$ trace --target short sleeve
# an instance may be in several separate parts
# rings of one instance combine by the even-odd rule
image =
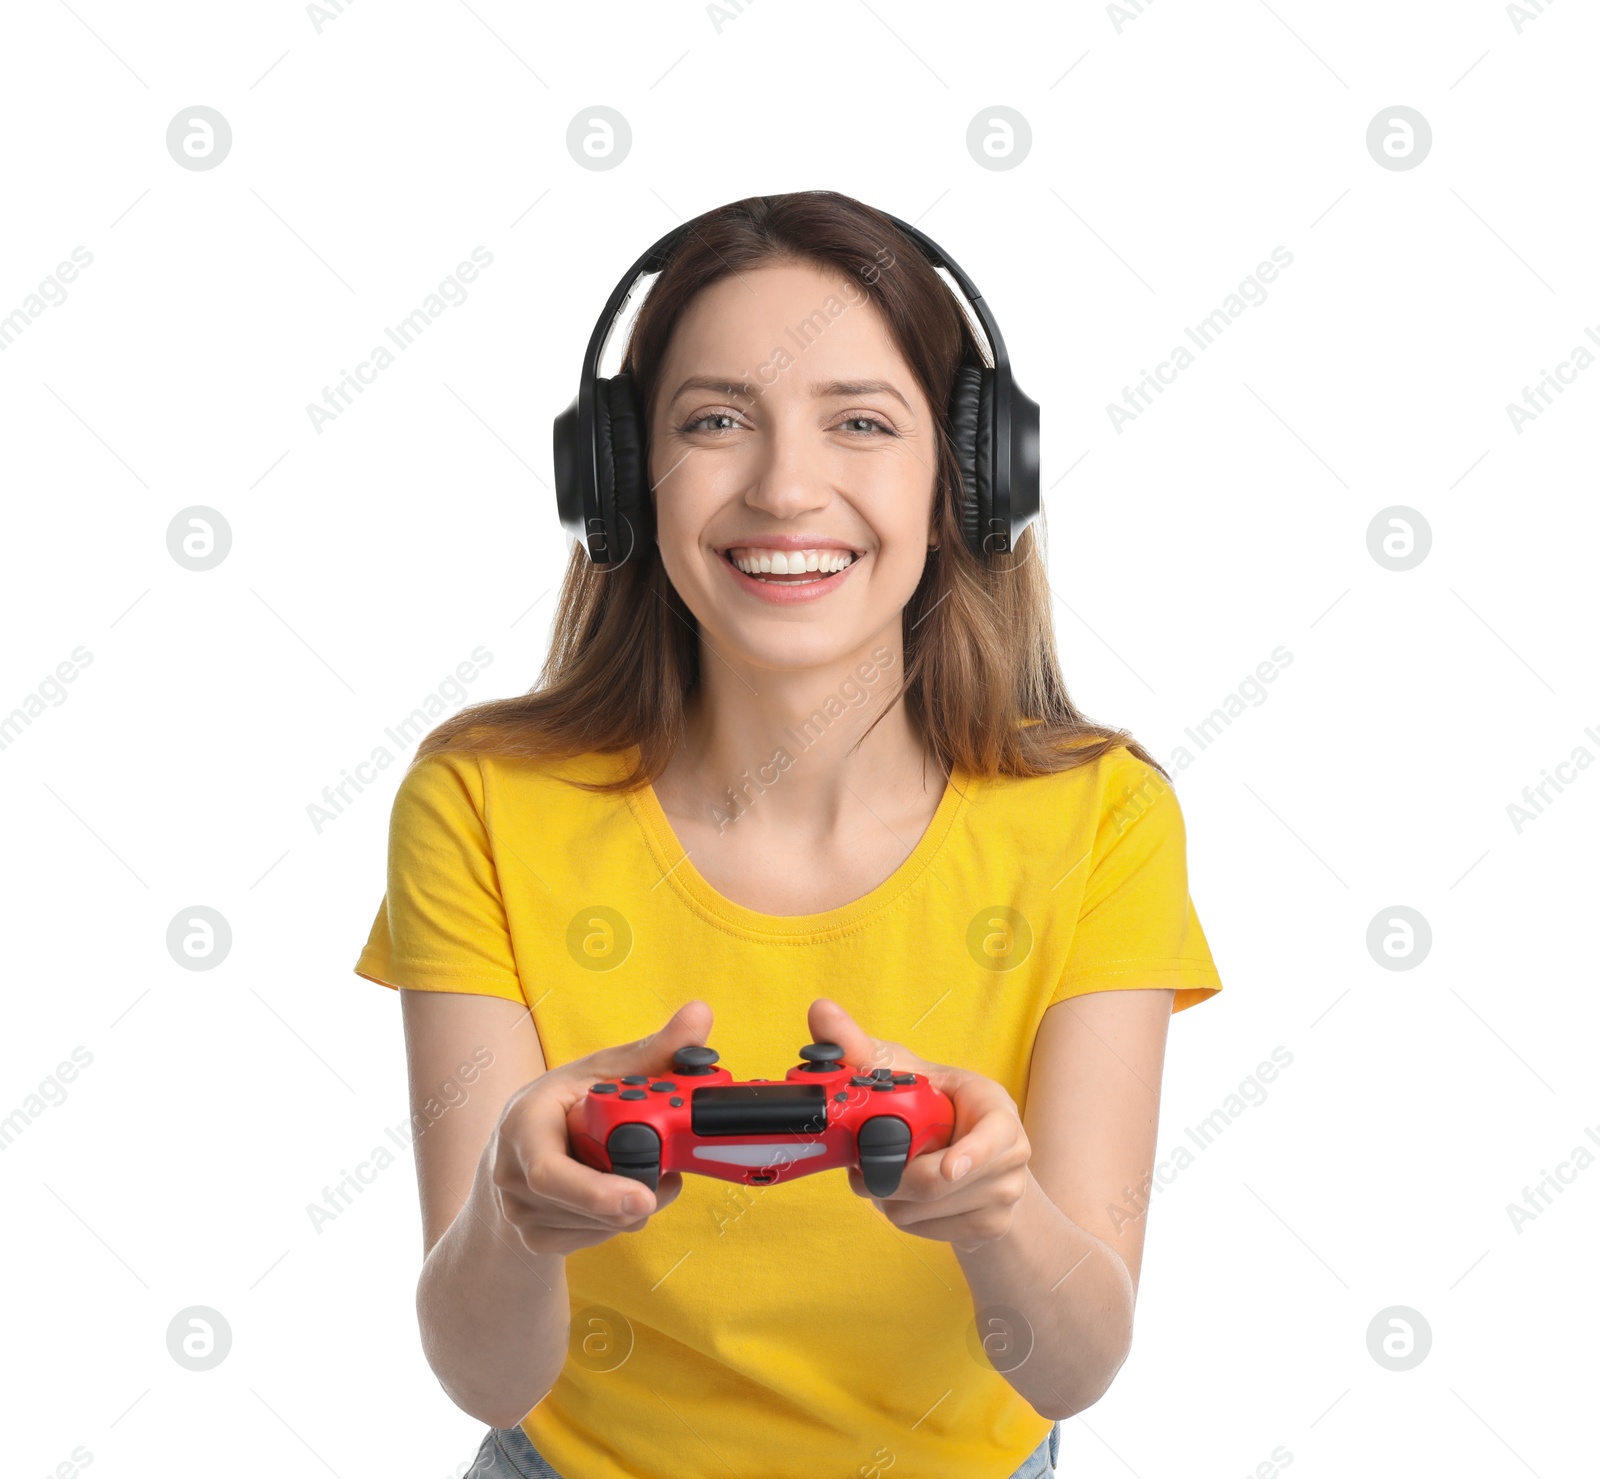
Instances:
[[[1100,814],[1079,916],[1067,963],[1050,1002],[1107,989],[1173,988],[1175,1013],[1207,999],[1223,987],[1188,889],[1185,822],[1175,793],[1150,766],[1125,753],[1122,760],[1109,766],[1100,795]]]
[[[521,1002],[526,1001],[516,966],[484,809],[482,773],[475,759],[445,752],[423,758],[402,778],[392,806],[388,842],[386,892],[354,970],[361,977],[390,987],[494,995]]]

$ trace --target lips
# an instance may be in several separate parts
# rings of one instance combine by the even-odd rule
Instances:
[[[813,545],[803,549],[784,551],[769,547],[733,546],[723,552],[721,561],[734,581],[747,592],[773,604],[799,604],[818,599],[837,590],[862,560],[847,549],[821,549]],[[787,566],[792,561],[810,567],[815,559],[816,567],[782,571],[760,570],[760,557],[765,554],[770,566],[780,554]],[[835,561],[848,561],[832,572],[823,568],[825,555]],[[740,559],[746,565],[755,567],[754,572],[740,568]]]
[[[724,552],[724,557],[747,575],[772,583],[803,583],[809,580],[830,577],[854,562],[855,556],[850,550],[815,546],[791,549],[769,546],[733,546]]]

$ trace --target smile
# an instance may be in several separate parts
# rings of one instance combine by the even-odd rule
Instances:
[[[741,588],[770,602],[781,604],[793,604],[813,600],[832,592],[844,581],[862,558],[845,549],[806,549],[786,551],[753,546],[734,546],[723,552],[721,561]]]

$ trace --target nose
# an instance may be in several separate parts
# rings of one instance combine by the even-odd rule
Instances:
[[[782,417],[777,417],[765,437],[752,483],[745,495],[746,503],[767,513],[777,520],[790,520],[827,505],[831,495],[822,448],[817,445],[816,435]]]

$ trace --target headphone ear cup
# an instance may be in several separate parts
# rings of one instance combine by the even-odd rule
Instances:
[[[596,422],[595,433],[598,494],[606,544],[606,563],[644,557],[653,538],[653,513],[644,479],[644,443],[637,389],[630,374],[624,373],[608,379],[597,379],[595,402]]]
[[[981,381],[978,414],[975,464],[976,472],[976,511],[978,522],[974,552],[986,556],[993,552],[994,504],[991,471],[994,465],[993,445],[995,424],[993,408],[994,372],[984,367],[980,372]]]
[[[980,556],[986,554],[985,539],[990,527],[992,496],[990,481],[993,429],[993,371],[980,365],[962,364],[957,368],[951,394],[949,417],[962,485],[961,521],[964,541],[969,551]]]

